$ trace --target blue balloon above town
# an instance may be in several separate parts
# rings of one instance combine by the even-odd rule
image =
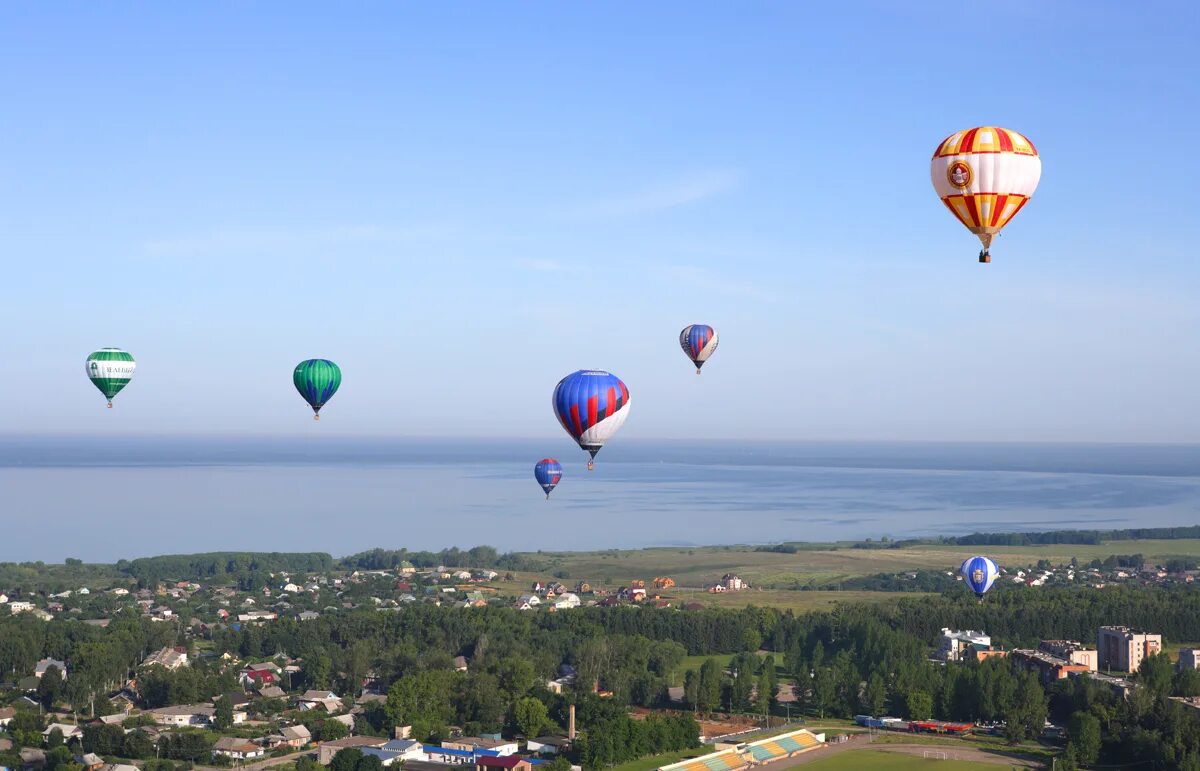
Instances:
[[[982,556],[973,556],[964,561],[960,568],[960,572],[968,586],[973,590],[978,597],[982,598],[991,587],[999,574],[999,570],[996,564],[989,558]]]
[[[563,472],[561,464],[555,458],[544,458],[535,464],[534,473],[536,480],[546,494],[546,498],[548,499],[552,490],[556,487],[560,480]]]
[[[606,442],[611,439],[624,423],[629,413],[630,395],[626,386],[617,376],[601,370],[579,370],[565,377],[556,385],[552,397],[552,406],[556,416],[564,429],[593,459]],[[589,459],[588,469],[592,471],[593,463]]]

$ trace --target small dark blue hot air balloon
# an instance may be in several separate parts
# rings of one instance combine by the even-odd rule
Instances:
[[[963,562],[960,568],[960,572],[967,584],[981,600],[985,594],[992,586],[999,573],[997,565],[989,558],[982,556],[972,556]]]
[[[562,476],[562,466],[555,458],[543,458],[535,464],[534,472],[535,478],[544,491],[548,500],[551,492],[559,482]]]

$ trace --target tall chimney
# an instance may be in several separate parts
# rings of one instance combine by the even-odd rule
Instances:
[[[576,715],[575,711],[576,709],[574,704],[569,704],[568,738],[570,741],[574,741],[576,737],[576,723],[575,721]]]

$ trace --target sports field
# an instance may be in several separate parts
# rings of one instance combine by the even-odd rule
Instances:
[[[922,771],[926,769],[938,769],[944,771],[966,771],[980,768],[1001,770],[1007,768],[1027,768],[1027,766],[1010,766],[1002,761],[995,763],[979,758],[968,760],[934,757],[936,750],[929,751],[930,757],[923,757],[919,755],[870,750],[854,750],[820,758],[803,764],[804,769],[814,771]]]

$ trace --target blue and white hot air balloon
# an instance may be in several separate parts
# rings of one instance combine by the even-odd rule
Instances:
[[[561,464],[555,458],[543,458],[535,464],[534,472],[536,480],[544,491],[547,499],[549,498],[551,492],[559,482],[563,472]]]
[[[997,565],[989,558],[982,556],[972,556],[963,562],[960,568],[960,572],[967,584],[980,599],[989,591],[999,573]]]
[[[565,377],[556,385],[552,397],[552,406],[556,416],[563,428],[593,459],[606,442],[621,428],[629,413],[630,397],[629,390],[619,378],[608,372],[597,370],[579,370]],[[588,470],[592,470],[593,462],[589,459]]]

